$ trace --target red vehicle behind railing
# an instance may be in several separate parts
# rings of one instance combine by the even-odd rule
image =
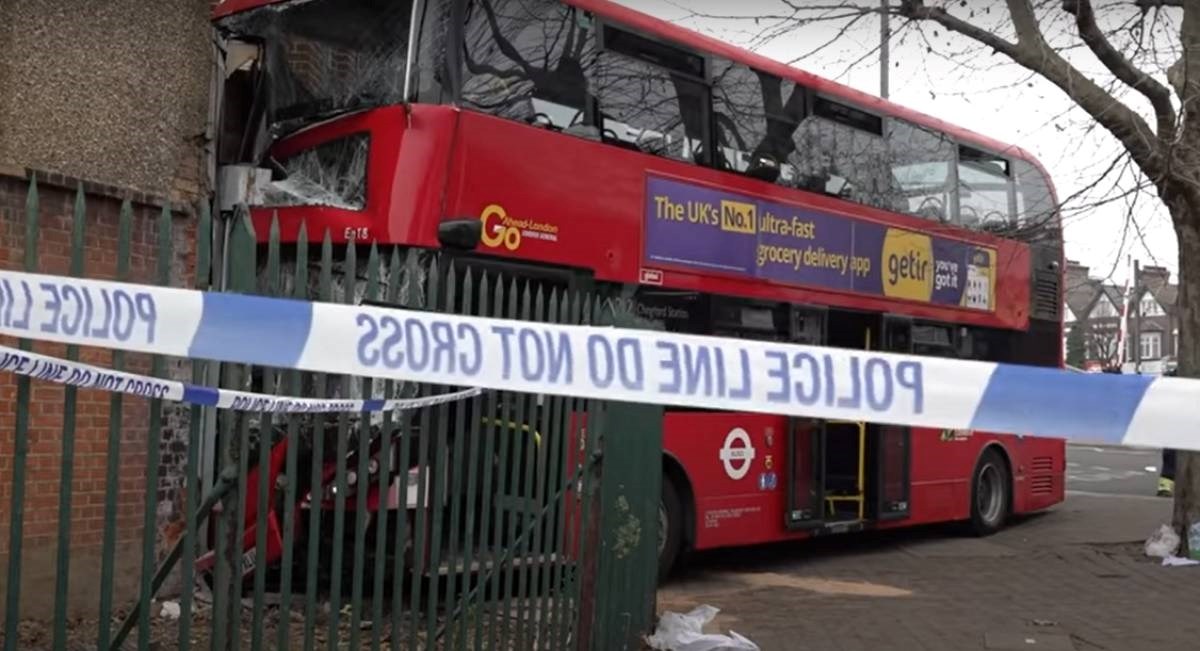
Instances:
[[[273,170],[274,180],[262,183],[252,218],[260,234],[277,215],[284,241],[294,240],[305,223],[310,240],[363,241],[441,250],[496,265],[535,263],[609,293],[666,330],[1050,366],[1062,366],[1062,234],[1049,177],[1029,153],[603,0],[312,0],[301,2],[224,0],[214,16],[231,45],[221,148],[223,165]],[[967,520],[979,534],[997,530],[1010,514],[1041,510],[1064,499],[1064,442],[1036,437],[804,420],[761,414],[669,409],[665,418],[659,558],[664,572],[683,550],[768,542],[817,534]],[[691,381],[714,381],[696,360]],[[861,400],[857,388],[843,388],[840,400]]]

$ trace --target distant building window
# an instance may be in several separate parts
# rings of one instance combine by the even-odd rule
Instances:
[[[1152,294],[1147,294],[1140,300],[1139,309],[1142,316],[1162,316],[1164,313],[1162,307],[1154,297]]]
[[[1113,318],[1118,316],[1118,312],[1112,302],[1106,297],[1102,296],[1095,306],[1092,312],[1092,317],[1107,318]]]
[[[1142,360],[1156,360],[1162,358],[1162,350],[1161,346],[1162,340],[1161,333],[1154,332],[1140,334],[1140,352]]]

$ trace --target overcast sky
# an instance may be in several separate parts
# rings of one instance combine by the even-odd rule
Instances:
[[[923,37],[911,29],[896,35],[891,44],[890,100],[1025,149],[1037,156],[1051,173],[1060,198],[1075,194],[1099,177],[1120,150],[1114,138],[1099,130],[1084,132],[1089,121],[1057,88],[1010,63],[1002,56],[979,51],[968,41],[949,37],[942,31],[926,25]],[[840,34],[847,21],[817,23],[780,31],[783,35],[764,43],[756,37],[777,25],[774,21],[698,18],[691,14],[762,16],[780,13],[779,0],[616,0],[622,4],[683,25],[728,42],[749,47],[770,58],[788,62],[801,58],[796,66],[872,94],[879,94],[879,18],[874,15]],[[1175,273],[1177,266],[1175,239],[1166,212],[1150,195],[1143,195],[1132,208],[1133,224],[1126,226],[1130,208],[1123,202],[1068,213],[1065,218],[1067,256],[1090,266],[1094,275],[1122,281],[1127,273],[1127,256],[1131,254],[1143,264],[1161,264]],[[967,0],[980,10],[979,22],[986,25],[991,16],[1006,19],[1003,3]],[[1086,72],[1097,61],[1075,58]],[[1115,187],[1111,181],[1092,194],[1097,197]],[[820,0],[823,5],[837,4],[835,0]],[[794,0],[801,5],[815,0]],[[893,19],[893,29],[903,25]]]

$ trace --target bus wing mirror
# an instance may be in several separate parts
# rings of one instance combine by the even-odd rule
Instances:
[[[482,221],[472,218],[443,220],[438,226],[438,231],[437,235],[439,243],[446,248],[466,250],[474,250],[481,240],[482,232]]]

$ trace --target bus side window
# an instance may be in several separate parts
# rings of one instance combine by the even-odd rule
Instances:
[[[589,84],[596,61],[596,43],[593,22],[586,12],[555,0],[468,0],[462,57],[464,72],[462,100],[466,107],[511,119],[567,132],[591,124]]]
[[[797,180],[796,167],[789,162],[795,151],[794,133],[805,116],[807,94],[804,88],[791,81],[719,58],[713,58],[713,118],[717,140],[714,164],[718,169],[740,173],[766,181],[795,187]]]
[[[955,154],[954,144],[941,134],[898,119],[888,119],[887,143],[893,181],[890,209],[936,221],[947,222],[951,219],[953,204],[953,189],[951,173]]]
[[[688,162],[704,163],[710,96],[705,80],[705,59],[701,56],[610,25],[603,27],[603,45],[595,71],[595,94],[599,103],[601,136],[605,142],[637,151]]]
[[[918,323],[912,325],[911,334],[912,345],[911,349],[913,354],[924,356],[955,358],[959,357],[961,341],[958,333],[953,326],[938,324]]]
[[[967,228],[1003,231],[1011,227],[1012,207],[1010,202],[1011,186],[1011,167],[1007,159],[969,147],[959,145],[958,188],[959,223]]]
[[[1026,161],[1017,159],[1013,161],[1013,169],[1016,182],[1017,217],[1019,227],[1023,230],[1029,229],[1036,230],[1054,226],[1054,218],[1055,206],[1048,182],[1041,171],[1037,167]]]
[[[813,113],[802,121],[794,135],[796,153],[792,160],[797,169],[797,187],[884,209],[889,209],[893,183],[883,134],[883,118],[830,99],[818,96],[813,101]]]

